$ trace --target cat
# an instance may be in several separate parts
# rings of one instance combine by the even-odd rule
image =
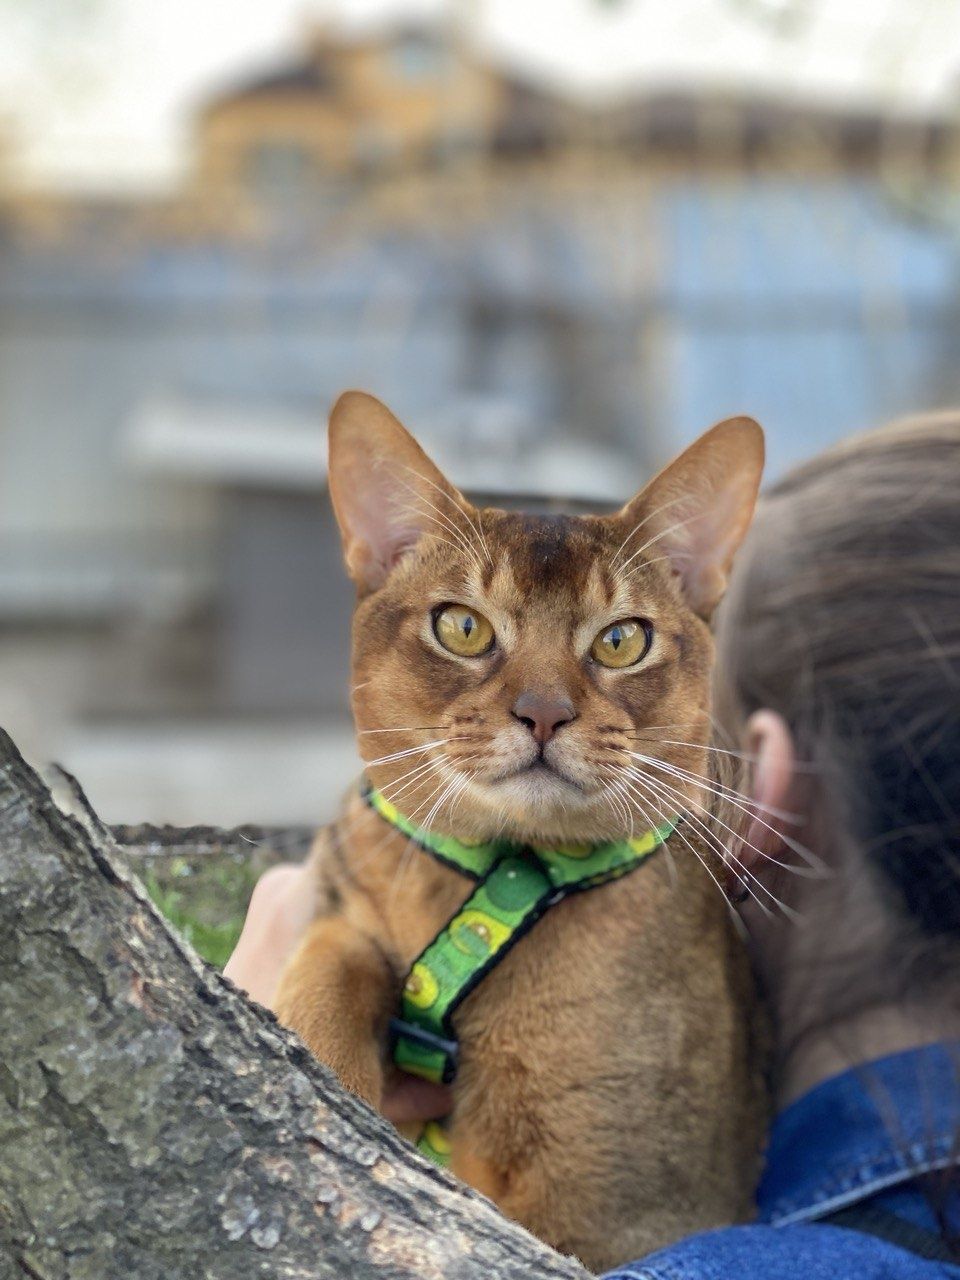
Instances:
[[[549,1244],[600,1271],[689,1233],[748,1217],[764,1120],[764,1103],[751,1041],[753,994],[746,958],[715,882],[721,871],[695,821],[704,796],[691,777],[706,774],[712,644],[709,620],[752,514],[763,464],[763,434],[750,418],[729,419],[707,432],[613,516],[532,515],[475,507],[448,481],[389,410],[368,394],[347,391],[330,414],[329,481],[349,572],[359,592],[352,627],[353,710],[367,781],[412,824],[468,842],[506,839],[539,847],[618,841],[688,814],[649,866],[554,905],[467,997],[454,1019],[461,1055],[448,1131],[451,1169]],[[462,874],[421,849],[371,805],[358,787],[314,846],[317,917],[282,976],[273,1007],[348,1088],[377,1108],[390,1064],[387,1028],[410,965],[475,888]],[[666,770],[635,767],[636,749]]]

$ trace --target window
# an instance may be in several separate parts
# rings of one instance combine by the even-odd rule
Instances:
[[[305,146],[294,142],[280,141],[268,141],[255,144],[249,150],[247,162],[247,177],[252,188],[264,199],[283,198],[306,187],[311,179],[311,158]]]
[[[423,35],[408,34],[397,41],[391,52],[392,63],[395,74],[406,80],[419,81],[438,78],[445,72],[447,65],[447,51],[435,40]]]

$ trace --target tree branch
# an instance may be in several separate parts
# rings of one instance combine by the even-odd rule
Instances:
[[[66,814],[0,731],[0,1275],[38,1280],[170,1279],[239,1280],[255,1277],[424,1280],[524,1277],[582,1280],[587,1274],[502,1218],[489,1203],[419,1156],[391,1127],[343,1089],[295,1038],[186,948],[163,921],[126,865],[113,839],[89,809],[78,818]]]

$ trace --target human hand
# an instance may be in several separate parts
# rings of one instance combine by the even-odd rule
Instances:
[[[237,946],[224,968],[224,974],[251,997],[270,1009],[283,971],[315,915],[314,869],[309,864],[276,866],[264,873],[255,886]],[[453,1106],[451,1090],[393,1069],[387,1076],[381,1108],[385,1117],[396,1125],[421,1123],[447,1115]]]

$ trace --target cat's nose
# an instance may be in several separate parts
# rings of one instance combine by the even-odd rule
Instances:
[[[546,696],[532,692],[525,692],[520,694],[513,706],[512,713],[531,733],[541,748],[551,739],[560,727],[576,718],[576,713],[572,703],[568,698]]]

